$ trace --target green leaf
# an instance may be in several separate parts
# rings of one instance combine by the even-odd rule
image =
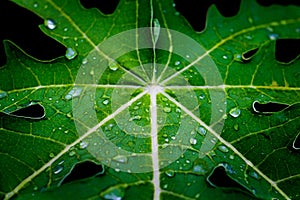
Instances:
[[[46,21],[40,28],[44,33],[58,41],[66,47],[66,55],[51,61],[41,61],[31,57],[10,41],[4,41],[8,63],[0,69],[0,196],[5,199],[15,198],[20,199],[210,199],[298,199],[300,194],[299,144],[300,116],[300,78],[299,58],[287,64],[277,62],[274,55],[276,39],[299,38],[300,17],[299,6],[278,6],[262,7],[252,1],[243,1],[238,15],[228,18],[221,16],[214,5],[209,9],[205,31],[196,33],[175,9],[171,0],[136,1],[122,0],[113,14],[105,15],[95,9],[84,9],[78,1],[49,0],[45,1],[13,0],[19,5],[33,12]],[[100,166],[102,170],[89,177],[66,182],[75,172],[79,164],[88,161]]]

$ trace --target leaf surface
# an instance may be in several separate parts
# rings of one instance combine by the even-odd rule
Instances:
[[[299,154],[300,106],[299,101],[300,77],[299,58],[286,65],[275,60],[275,40],[290,38],[299,39],[300,14],[299,7],[292,6],[284,7],[278,6],[262,7],[252,1],[243,1],[238,15],[230,18],[223,18],[214,6],[209,9],[205,31],[196,33],[175,9],[172,1],[121,1],[113,14],[105,15],[94,9],[84,9],[79,2],[53,0],[41,1],[15,0],[14,2],[45,19],[45,25],[39,26],[43,32],[66,46],[66,56],[50,61],[40,61],[31,57],[9,41],[5,41],[7,63],[0,71],[0,105],[0,138],[0,193],[3,198],[36,199],[72,198],[77,199],[193,199],[299,199],[300,174],[298,164],[300,160]],[[101,170],[89,178],[65,182],[79,163],[90,161],[102,166]]]

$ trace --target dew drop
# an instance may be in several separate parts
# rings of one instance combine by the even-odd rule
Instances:
[[[193,165],[192,171],[196,173],[202,174],[206,173],[206,170],[201,167],[203,166],[199,165],[195,165],[194,167]]]
[[[232,108],[229,112],[229,113],[232,117],[236,118],[240,115],[241,111],[240,109],[236,107],[237,108]]]
[[[80,145],[80,149],[84,149],[88,146],[88,142],[82,141],[81,143],[80,141],[79,147]]]
[[[102,102],[104,105],[108,105],[109,104],[109,100],[107,99],[106,99]]]
[[[229,151],[227,147],[222,145],[223,146],[219,146],[218,149],[223,152],[226,153]]]
[[[234,159],[234,155],[230,155],[229,158],[229,159],[233,160]]]
[[[163,111],[167,113],[171,112],[171,108],[169,107],[165,107],[164,106]]]
[[[198,127],[198,131],[201,135],[205,136],[203,135],[206,135],[206,131],[207,132],[205,128],[201,126]]]
[[[211,143],[216,144],[217,140],[217,138],[213,138],[209,141],[211,141]]]
[[[278,39],[279,35],[274,33],[270,34],[269,33],[269,38],[270,40],[274,40]]]
[[[205,96],[206,95],[203,94],[199,95],[199,99],[203,100],[204,98],[205,100]]]
[[[114,157],[113,156],[113,160],[120,163],[127,163],[128,162],[128,158],[126,156],[122,155],[118,155]]]
[[[7,96],[7,92],[3,91],[4,90],[0,90],[0,99],[1,99]]]
[[[242,55],[243,54],[235,54],[234,56],[234,60],[239,62],[243,62]]]
[[[65,55],[66,58],[70,60],[76,57],[77,56],[77,52],[72,48],[68,47],[70,48],[67,48]]]
[[[124,198],[125,192],[123,188],[115,187],[113,187],[107,190],[103,193],[102,194],[101,196],[105,199],[108,200],[122,200],[123,196]]]
[[[260,177],[259,176],[255,171],[251,171],[249,174],[249,176],[250,176],[255,179],[258,180],[259,180]]]
[[[140,120],[142,117],[140,115],[136,115],[132,117],[128,120],[131,121],[136,120]]]
[[[197,140],[194,138],[190,138],[190,144],[194,145],[197,144]]]
[[[58,174],[63,171],[63,166],[59,165],[57,165],[54,169],[53,173],[56,174]]]
[[[225,55],[224,54],[223,59],[227,59],[229,58]]]
[[[169,177],[174,177],[175,176],[175,172],[172,170],[168,170],[164,173]]]
[[[80,96],[81,92],[82,92],[82,88],[76,87],[75,87],[69,91],[67,95],[64,96],[65,100],[70,100],[71,98]]]
[[[33,5],[34,8],[37,8],[38,7],[38,3],[35,2]]]
[[[177,67],[180,63],[180,61],[176,61],[175,64]]]
[[[82,61],[82,64],[87,64],[88,63],[88,59],[86,58],[85,57]]]
[[[119,67],[119,66],[118,62],[114,60],[110,60],[109,63],[109,67],[112,71],[116,71]]]
[[[56,28],[56,24],[54,20],[50,19],[46,19],[44,22],[44,24],[48,29],[53,30]]]
[[[154,24],[153,30],[154,44],[156,44],[159,37],[160,31],[160,24],[158,19],[156,17],[153,21],[153,26]]]
[[[68,28],[66,26],[63,30],[66,32],[67,30],[68,32]]]

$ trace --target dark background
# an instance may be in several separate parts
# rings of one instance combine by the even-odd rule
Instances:
[[[0,0],[0,42],[1,40],[0,49],[0,66],[3,66],[6,62],[6,58],[3,46],[3,40],[11,40],[29,54],[34,57],[43,60],[49,60],[65,54],[65,47],[49,37],[45,35],[39,30],[38,25],[43,24],[43,20],[31,12],[16,5],[12,2],[7,0]],[[176,9],[189,21],[193,28],[197,31],[203,30],[205,26],[206,14],[209,7],[213,4],[215,4],[222,15],[226,17],[234,16],[239,10],[241,0],[174,0],[176,5]],[[120,0],[80,0],[81,4],[86,8],[96,7],[102,12],[108,14],[113,13]],[[288,41],[284,42],[285,51],[276,54],[280,55],[285,54],[289,57],[294,57],[300,53],[300,45],[299,41],[293,41],[289,42]],[[278,4],[286,6],[291,4],[300,6],[300,0],[257,0],[258,3],[264,6],[269,6],[273,4]],[[297,49],[292,52],[285,52],[289,49]],[[296,54],[291,56],[291,53]]]

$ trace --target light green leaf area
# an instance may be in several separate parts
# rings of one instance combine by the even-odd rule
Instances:
[[[300,39],[300,8],[293,6],[279,6],[261,7],[253,1],[243,1],[238,15],[228,18],[222,17],[214,6],[209,9],[205,31],[196,33],[175,9],[171,0],[136,1],[122,0],[113,14],[105,15],[94,9],[84,9],[78,1],[48,0],[44,1],[14,0],[15,3],[33,12],[45,20],[45,24],[40,26],[43,32],[66,46],[66,56],[50,61],[40,61],[28,55],[11,42],[4,41],[8,63],[0,69],[0,197],[6,199],[210,199],[299,199],[300,177],[299,131],[300,127],[300,77],[299,58],[287,64],[277,62],[275,58],[275,44],[277,39]],[[99,173],[89,178],[65,182],[77,165],[86,161],[103,166]],[[255,54],[249,56],[249,51]]]

